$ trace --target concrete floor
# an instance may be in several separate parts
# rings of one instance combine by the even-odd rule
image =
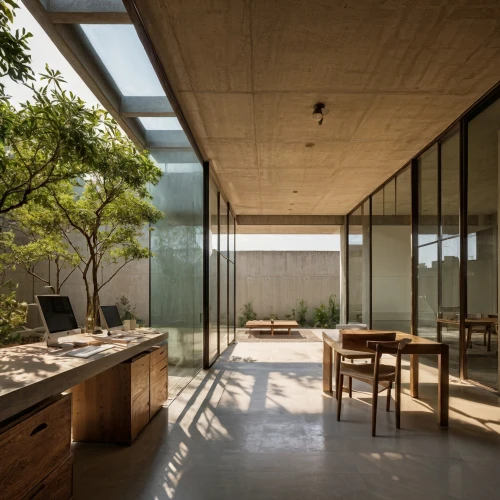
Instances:
[[[131,447],[108,445],[74,444],[75,462],[75,499],[173,499],[177,500],[318,499],[404,499],[492,499],[500,496],[500,406],[498,396],[473,387],[454,383],[451,388],[449,431],[440,431],[437,427],[435,409],[437,392],[435,368],[421,365],[421,400],[415,401],[405,394],[402,401],[402,430],[394,429],[394,412],[386,413],[381,403],[378,417],[378,438],[370,435],[370,397],[368,392],[355,393],[355,399],[344,398],[342,422],[337,422],[335,416],[336,400],[323,395],[321,387],[322,343],[242,343],[230,347],[210,371],[200,373],[169,407],[160,412]],[[409,377],[407,366],[402,379],[407,382]],[[368,390],[368,386],[355,384],[355,388]]]

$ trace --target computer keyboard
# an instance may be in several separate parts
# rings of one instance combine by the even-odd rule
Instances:
[[[88,358],[106,350],[107,350],[112,348],[116,346],[107,344],[108,345],[93,346],[89,346],[81,348],[73,349],[65,354],[68,356],[83,358]]]

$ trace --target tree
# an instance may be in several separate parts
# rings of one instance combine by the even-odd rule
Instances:
[[[79,260],[60,233],[64,224],[59,214],[52,208],[47,208],[41,204],[32,201],[22,207],[12,211],[4,220],[4,230],[0,235],[0,245],[9,251],[0,256],[0,263],[3,267],[20,268],[33,277],[51,287],[56,294],[60,294],[63,286],[76,269]],[[50,262],[55,270],[55,281],[49,276],[41,275],[37,270],[37,265],[44,262]],[[68,233],[71,229],[66,226]],[[63,270],[65,275],[63,279]]]
[[[54,206],[57,212],[55,220],[60,220],[59,226],[60,234],[78,258],[78,267],[85,285],[87,305],[87,318],[91,319],[94,326],[98,321],[99,291],[114,278],[119,271],[132,261],[147,258],[152,255],[148,247],[141,244],[140,239],[145,233],[146,226],[157,222],[164,215],[153,206],[147,188],[147,184],[157,184],[162,174],[160,170],[146,154],[139,151],[115,126],[103,135],[103,141],[95,152],[93,173],[78,184],[84,190],[78,195],[74,183],[66,181],[46,188],[50,195],[47,206]],[[100,271],[104,263],[117,266],[108,278],[101,278]]]
[[[61,181],[74,179],[92,171],[95,152],[103,139],[103,131],[115,125],[108,113],[95,107],[86,107],[84,102],[72,93],[61,89],[64,80],[59,72],[46,67],[46,73],[41,75],[41,80],[47,84],[39,88],[29,86],[33,93],[33,100],[22,104],[17,110],[6,100],[0,102],[0,215],[4,215],[24,205],[39,194],[41,189],[54,185]]]
[[[20,33],[17,29],[15,33],[10,32],[10,24],[14,22],[15,10],[19,6],[12,0],[0,0],[0,78],[7,76],[16,82],[22,83],[34,79],[31,67],[31,57],[29,52],[28,39],[33,36],[24,29]],[[0,98],[5,97],[5,85],[0,81]]]

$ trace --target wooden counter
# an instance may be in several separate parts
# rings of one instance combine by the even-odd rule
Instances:
[[[104,371],[156,345],[166,342],[168,338],[168,332],[156,335],[148,334],[142,339],[127,345],[115,347],[86,359],[63,356],[69,349],[48,348],[44,343],[33,344],[0,349],[0,422],[34,405],[55,394],[59,394]]]

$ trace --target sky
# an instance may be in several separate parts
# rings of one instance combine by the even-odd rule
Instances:
[[[66,87],[85,101],[89,105],[100,105],[98,100],[67,61],[23,4],[19,2],[20,7],[16,12],[16,16],[13,28],[18,29],[24,28],[34,35],[29,42],[32,59],[32,66],[36,76],[44,72],[46,63],[51,69],[60,71],[67,83]],[[238,234],[236,244],[239,251],[275,250],[280,251],[286,250],[295,251],[332,251],[340,249],[340,235],[288,234],[271,235],[265,234]],[[31,98],[31,91],[22,85],[13,83],[10,79],[4,78],[6,93],[11,96],[11,102],[15,105]],[[120,47],[125,43],[130,47],[129,53],[137,53],[141,50],[132,50],[136,37],[127,37],[128,30],[133,29],[131,25],[124,27],[118,27],[119,31],[108,43],[119,43]],[[103,40],[100,26],[88,27],[85,31],[94,44]],[[165,128],[165,123],[143,119],[147,129],[152,130],[158,127]],[[151,92],[158,93],[156,75],[151,75]],[[168,128],[173,129],[181,128],[176,118],[170,120]],[[115,64],[116,68],[123,66],[118,59],[107,61],[109,66]],[[140,75],[148,74],[148,69],[144,68]],[[107,55],[103,50],[102,57]],[[116,49],[115,53],[123,52]],[[107,54],[114,52],[110,50]]]
[[[99,104],[97,99],[55,46],[48,36],[21,2],[19,2],[19,9],[16,10],[16,16],[14,24],[14,29],[20,29],[24,28],[33,35],[29,42],[32,59],[32,67],[36,75],[44,72],[46,63],[48,63],[52,70],[60,70],[67,82],[67,88],[72,90],[75,94],[79,96],[90,105],[95,105]],[[11,96],[11,101],[13,104],[25,101],[31,97],[31,91],[25,87],[14,83],[8,78],[3,78],[6,88],[6,93]]]

